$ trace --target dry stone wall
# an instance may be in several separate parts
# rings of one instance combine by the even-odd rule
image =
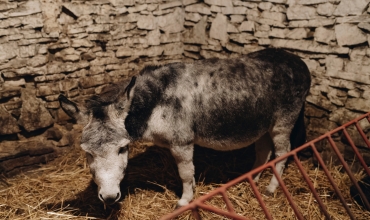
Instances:
[[[306,119],[309,138],[315,137],[365,112],[370,111],[370,17],[369,0],[163,0],[93,0],[89,1],[75,0],[0,0],[0,172],[12,172],[22,166],[21,157],[31,158],[25,166],[53,159],[63,146],[71,145],[72,141],[73,125],[65,121],[69,118],[60,110],[57,98],[61,92],[71,99],[77,100],[100,92],[103,86],[125,79],[135,74],[146,64],[161,64],[171,62],[190,62],[194,60],[215,57],[224,58],[235,57],[268,47],[283,48],[300,56],[307,63],[312,75],[312,84],[306,107]],[[360,138],[356,136],[356,143],[369,162],[370,155]],[[344,142],[338,145],[349,159],[353,156]],[[23,147],[25,142],[36,143],[34,148]],[[368,125],[364,123],[365,131],[369,132]]]

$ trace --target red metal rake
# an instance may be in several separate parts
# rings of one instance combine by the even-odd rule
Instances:
[[[368,148],[370,149],[370,143],[364,132],[358,123],[362,120],[367,120],[370,124],[370,112],[369,112],[309,142],[308,142],[286,154],[271,161],[266,164],[255,169],[227,183],[203,196],[193,201],[188,205],[180,208],[171,213],[159,218],[162,220],[174,219],[184,212],[191,211],[194,218],[200,220],[199,209],[212,212],[218,215],[237,220],[244,220],[253,219],[253,217],[242,216],[236,213],[234,208],[227,194],[227,190],[231,187],[241,182],[245,181],[249,182],[257,200],[267,219],[273,219],[271,214],[262,198],[261,194],[253,180],[253,176],[266,169],[270,168],[275,175],[285,196],[294,212],[297,219],[305,219],[295,203],[285,184],[279,176],[275,167],[276,163],[289,157],[293,157],[294,162],[316,201],[319,206],[322,213],[326,219],[332,219],[324,203],[320,197],[312,182],[298,157],[298,153],[306,149],[311,149],[319,164],[326,176],[342,205],[351,220],[355,220],[355,217],[345,200],[343,195],[340,191],[335,183],[334,179],[317,149],[316,144],[320,141],[326,140],[330,145],[351,181],[357,190],[362,199],[366,209],[370,211],[370,204],[361,188],[359,186],[355,177],[346,161],[344,159],[333,139],[335,135],[342,132],[347,141],[353,150],[358,160],[364,169],[365,173],[370,177],[370,170],[354,143],[347,130],[348,126],[354,126]],[[205,202],[210,200],[220,194],[225,203],[227,210],[223,210],[213,206],[207,205]]]

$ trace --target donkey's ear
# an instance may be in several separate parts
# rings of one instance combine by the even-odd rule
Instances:
[[[75,103],[67,99],[64,95],[60,94],[58,98],[61,107],[67,115],[76,120],[78,124],[85,124],[87,123],[88,115],[85,111],[81,110],[81,108]]]
[[[127,94],[127,99],[129,99],[130,94],[131,90],[135,84],[136,80],[136,76],[133,76],[130,82],[125,89],[124,93]]]

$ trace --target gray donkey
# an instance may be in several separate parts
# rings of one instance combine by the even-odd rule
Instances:
[[[87,158],[94,180],[98,186],[98,196],[105,204],[112,204],[118,201],[121,196],[119,185],[124,176],[128,161],[128,143],[137,140],[150,141],[159,146],[168,148],[174,157],[183,183],[183,192],[177,206],[185,206],[193,199],[194,175],[193,154],[194,144],[221,151],[227,151],[241,148],[255,143],[257,153],[254,168],[267,162],[273,149],[277,158],[291,150],[291,132],[296,123],[303,125],[303,106],[310,87],[310,73],[304,62],[298,57],[279,49],[267,49],[232,59],[208,59],[196,61],[192,63],[173,63],[160,66],[147,66],[130,82],[112,86],[100,95],[88,99],[85,106],[79,106],[62,95],[59,98],[61,106],[67,114],[85,126],[82,133],[81,146],[86,152]],[[270,193],[274,192],[279,184],[274,175],[266,190]],[[277,172],[282,175],[286,160],[276,164]],[[254,178],[257,182],[259,175]]]

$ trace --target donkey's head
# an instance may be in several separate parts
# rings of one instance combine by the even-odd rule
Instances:
[[[87,160],[94,180],[98,187],[98,198],[107,204],[112,204],[118,201],[121,197],[120,184],[124,176],[128,161],[128,145],[130,142],[130,138],[125,128],[124,120],[127,114],[130,103],[129,101],[131,90],[135,83],[135,78],[133,78],[127,87],[126,85],[121,86],[117,85],[109,88],[100,95],[87,100],[85,106],[80,106],[72,102],[62,95],[59,96],[60,105],[65,112],[79,123],[84,125],[81,140],[81,147],[86,153]]]

